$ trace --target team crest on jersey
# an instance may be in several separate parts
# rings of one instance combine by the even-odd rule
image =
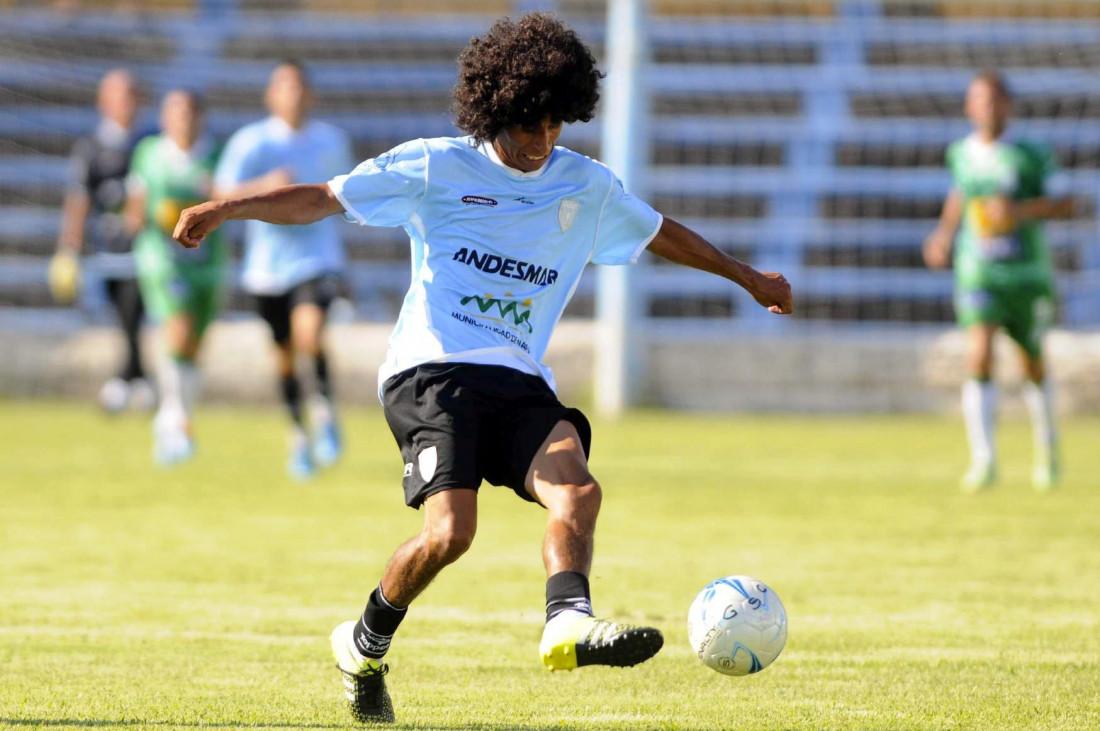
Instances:
[[[424,449],[419,453],[417,458],[419,470],[422,480],[426,483],[431,481],[436,469],[438,456],[437,451],[437,447],[434,445]]]
[[[574,222],[579,209],[579,201],[571,199],[562,199],[559,204],[558,217],[559,225],[563,234],[570,229]]]

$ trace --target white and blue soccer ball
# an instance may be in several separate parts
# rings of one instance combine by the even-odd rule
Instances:
[[[763,582],[748,576],[733,575],[710,582],[698,594],[690,607],[688,615],[688,630],[689,642],[699,658],[705,665],[723,674],[741,676],[759,672],[772,663],[781,653],[787,639],[787,618],[785,608],[777,595]]]

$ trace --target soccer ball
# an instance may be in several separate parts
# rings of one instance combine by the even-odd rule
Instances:
[[[758,672],[772,663],[783,649],[787,636],[787,619],[784,607],[778,596],[762,582],[748,576],[734,575],[713,581],[705,586],[695,598],[688,612],[688,635],[690,644],[702,662],[709,667],[723,674],[741,676]]]

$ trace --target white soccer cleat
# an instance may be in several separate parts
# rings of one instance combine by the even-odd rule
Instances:
[[[125,410],[130,400],[130,384],[122,378],[114,377],[104,383],[98,393],[97,400],[101,408],[109,414],[117,414]]]
[[[157,465],[164,467],[170,467],[187,461],[194,457],[196,451],[194,442],[186,428],[180,429],[164,429],[156,430],[154,438],[154,459]]]
[[[130,392],[128,405],[135,410],[144,411],[153,411],[157,406],[157,395],[155,390],[148,380],[141,378],[137,378],[130,382],[129,386]]]
[[[967,494],[973,494],[990,488],[996,483],[996,470],[993,462],[981,464],[974,464],[970,468],[963,476],[960,481],[960,489]]]
[[[1057,487],[1060,475],[1060,464],[1055,450],[1039,452],[1036,456],[1036,460],[1032,472],[1032,484],[1037,491],[1046,492],[1053,490]]]

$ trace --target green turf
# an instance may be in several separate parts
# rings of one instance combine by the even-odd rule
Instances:
[[[967,499],[954,488],[965,459],[959,420],[930,418],[762,418],[643,413],[616,424],[596,423],[593,469],[606,488],[592,584],[597,611],[625,620],[656,623],[666,634],[666,649],[642,667],[547,674],[536,658],[543,599],[540,510],[500,489],[483,489],[479,533],[472,550],[438,580],[412,609],[393,647],[390,685],[401,728],[672,729],[1100,728],[1100,420],[1066,423],[1066,480],[1061,492],[1040,496],[1029,488],[1027,422],[1009,421],[1002,436],[1003,482],[995,491]],[[158,471],[150,465],[147,424],[139,415],[108,421],[81,404],[0,403],[0,727],[230,728],[234,727],[339,728],[348,724],[325,638],[335,623],[356,616],[394,546],[417,529],[420,516],[404,507],[399,486],[402,464],[378,411],[358,411],[348,419],[350,453],[345,463],[306,487],[284,478],[284,431],[277,412],[206,409],[198,418],[199,457],[176,471]],[[727,678],[702,667],[687,647],[683,618],[694,593],[709,580],[732,572],[754,575],[773,585],[791,617],[788,647],[775,665],[755,677]]]

